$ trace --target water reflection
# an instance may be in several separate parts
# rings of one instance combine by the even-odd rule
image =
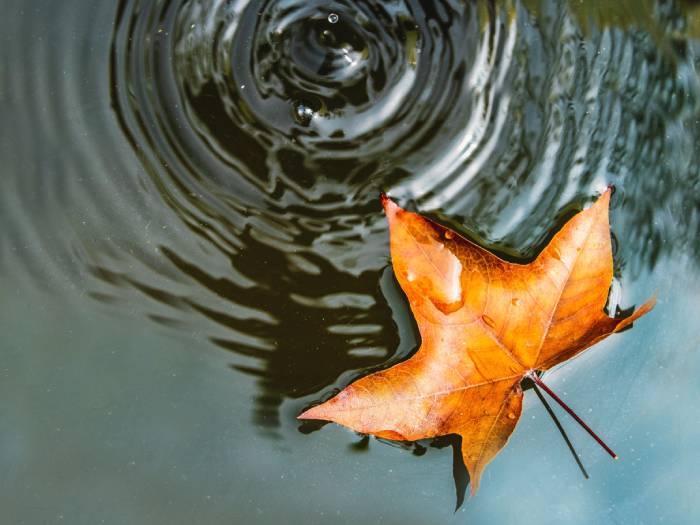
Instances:
[[[653,24],[639,29],[595,25],[584,30],[564,3],[550,2],[536,10],[516,2],[404,1],[192,1],[148,2],[122,0],[118,10],[111,57],[112,102],[123,131],[147,172],[146,189],[157,191],[165,206],[154,214],[174,212],[184,227],[180,236],[159,245],[155,261],[104,253],[91,256],[91,272],[99,281],[93,297],[110,301],[127,289],[137,290],[156,304],[148,313],[156,321],[175,326],[199,326],[215,344],[251,360],[234,367],[258,378],[257,422],[272,427],[279,425],[277,410],[284,397],[299,397],[349,379],[348,373],[384,364],[398,346],[397,320],[385,298],[392,278],[381,275],[387,263],[387,233],[377,198],[380,189],[423,211],[435,210],[500,250],[531,258],[551,232],[557,216],[581,205],[611,182],[618,188],[613,208],[613,228],[622,243],[617,258],[619,275],[655,265],[663,254],[700,252],[694,239],[700,226],[696,121],[699,103],[694,41],[686,39],[684,11],[664,5],[649,11]],[[670,45],[658,46],[659,33]]]
[[[285,397],[301,397],[325,387],[346,371],[373,367],[385,361],[398,345],[397,329],[385,330],[385,326],[392,326],[391,313],[379,285],[379,274],[368,271],[356,276],[335,271],[324,258],[309,254],[292,258],[257,241],[248,234],[242,234],[241,239],[249,249],[232,256],[230,262],[239,274],[236,279],[217,276],[165,247],[161,248],[163,255],[201,290],[195,296],[176,294],[125,274],[119,274],[102,266],[90,269],[94,276],[115,286],[133,287],[158,302],[191,315],[198,314],[225,329],[207,337],[221,348],[255,359],[254,363],[233,365],[235,369],[257,377],[260,393],[255,399],[255,422],[262,427],[275,427],[279,425],[278,408]],[[173,312],[151,315],[154,320],[167,325],[173,324]],[[197,298],[202,291],[207,291],[219,298],[223,305]],[[259,279],[262,266],[267,280],[264,285],[250,285],[253,279]],[[297,260],[303,260],[306,268],[292,265]],[[312,273],[304,272],[311,264],[318,270]]]

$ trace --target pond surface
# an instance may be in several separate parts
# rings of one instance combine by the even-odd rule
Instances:
[[[61,0],[5,0],[0,25],[0,224],[0,470],[0,504],[7,523],[262,523],[540,523],[699,523],[700,396],[700,242],[700,80],[700,15],[689,2],[589,2],[570,9],[565,2],[230,0]],[[531,259],[572,212],[589,204],[609,183],[615,185],[611,214],[616,270],[609,303],[611,311],[632,306],[657,292],[659,304],[647,317],[547,375],[548,381],[622,456],[615,463],[563,413],[559,414],[591,477],[585,481],[536,395],[526,392],[522,419],[507,446],[486,470],[478,493],[454,512],[457,499],[450,439],[411,445],[364,438],[336,425],[300,425],[295,415],[362,375],[405,359],[419,344],[416,328],[389,266],[387,229],[377,195],[385,190],[405,207],[427,213],[509,258]]]

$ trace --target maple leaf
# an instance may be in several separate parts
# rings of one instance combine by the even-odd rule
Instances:
[[[394,366],[359,379],[331,399],[302,413],[298,418],[334,421],[362,433],[390,439],[410,441],[450,434],[460,434],[462,457],[470,475],[472,495],[476,492],[483,469],[497,455],[513,431],[521,414],[523,393],[520,381],[568,360],[609,335],[624,328],[655,306],[652,298],[627,318],[610,318],[604,311],[613,274],[613,265],[608,210],[611,192],[609,188],[592,206],[571,218],[534,260],[527,264],[509,263],[445,227],[419,215],[404,210],[384,195],[381,200],[389,222],[391,255],[395,276],[407,297],[421,336],[421,347],[412,357]]]

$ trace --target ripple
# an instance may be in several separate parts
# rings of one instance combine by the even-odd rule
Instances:
[[[619,238],[618,271],[652,267],[664,256],[683,253],[698,260],[698,107],[697,42],[684,36],[684,14],[665,5],[654,11],[654,31],[601,25],[584,31],[563,2],[545,2],[537,12],[517,2],[416,1],[174,0],[168,2],[120,1],[115,12],[96,6],[81,14],[54,8],[7,29],[31,38],[29,67],[3,76],[0,95],[5,125],[0,147],[10,166],[0,207],[4,227],[0,265],[23,269],[34,282],[62,283],[109,306],[138,312],[167,327],[194,332],[232,353],[232,366],[257,378],[256,420],[262,427],[279,427],[279,405],[287,398],[299,398],[406,355],[415,345],[412,323],[389,271],[386,225],[376,196],[383,189],[408,206],[428,212],[515,258],[530,257],[567,214],[588,202],[603,185],[617,184],[612,229]],[[74,34],[57,30],[79,15],[115,30],[111,42],[84,22]]]
[[[257,364],[235,364],[236,368],[259,378],[258,424],[277,427],[278,408],[284,397],[301,397],[348,376],[349,371],[383,366],[399,343],[379,326],[411,326],[392,278],[380,277],[387,262],[386,228],[376,198],[383,189],[425,210],[440,210],[485,242],[518,258],[532,256],[551,231],[556,210],[561,220],[612,181],[618,185],[623,204],[634,201],[638,207],[623,214],[629,222],[615,228],[623,235],[643,235],[653,210],[646,207],[645,179],[633,173],[646,153],[648,164],[671,158],[679,143],[661,138],[665,131],[682,128],[696,110],[697,79],[690,59],[663,53],[646,33],[611,28],[591,29],[587,36],[563,4],[552,2],[537,17],[518,3],[381,1],[200,1],[153,3],[122,1],[112,46],[113,102],[124,131],[163,200],[201,241],[206,257],[172,244],[161,247],[163,256],[196,290],[173,295],[169,281],[116,273],[96,264],[93,274],[116,287],[133,288],[175,311],[197,313],[215,324],[208,337],[223,348],[254,359]],[[676,32],[681,14],[667,13],[661,26]],[[151,315],[163,324],[176,325],[174,312]],[[409,351],[415,336],[403,332],[400,356]],[[695,155],[690,147],[676,154],[686,161]],[[663,198],[674,200],[683,193],[673,190]],[[675,66],[685,74],[669,75]]]
[[[141,221],[149,206],[132,189],[131,150],[124,144],[122,129],[114,122],[109,93],[109,77],[104,58],[109,56],[110,42],[90,24],[75,25],[74,20],[88,20],[104,27],[110,27],[114,14],[111,6],[94,2],[77,14],[74,6],[67,9],[54,3],[37,12],[26,10],[21,2],[10,2],[17,4],[7,9],[15,16],[2,17],[2,29],[8,40],[3,46],[0,70],[0,155],[3,160],[3,190],[0,196],[0,221],[3,225],[0,241],[0,267],[26,281],[27,286],[44,290],[54,297],[57,292],[84,294],[85,261],[96,241],[115,242],[130,238],[148,219]]]
[[[151,314],[151,319],[175,327],[179,318],[197,314],[213,323],[208,337],[219,346],[258,362],[235,364],[236,368],[259,378],[261,388],[256,421],[262,426],[278,426],[277,409],[283,398],[304,396],[325,386],[350,370],[362,370],[384,364],[398,346],[394,330],[377,330],[377,326],[392,326],[392,313],[406,309],[399,304],[387,304],[386,295],[399,297],[390,278],[381,277],[387,262],[386,230],[378,201],[379,192],[433,164],[437,158],[454,149],[454,137],[462,136],[465,117],[476,113],[474,91],[486,88],[486,78],[472,79],[485,62],[498,63],[488,38],[481,35],[482,24],[495,27],[494,12],[456,2],[423,2],[209,1],[159,3],[121,2],[112,48],[113,104],[124,131],[165,204],[178,215],[193,235],[201,239],[208,255],[197,256],[177,243],[159,247],[165,259],[196,287],[190,296],[180,286],[145,270],[115,271],[107,258],[91,266],[91,273],[105,284],[94,296],[111,297],[116,289],[132,289],[169,308]],[[404,345],[411,345],[412,337],[404,336]]]

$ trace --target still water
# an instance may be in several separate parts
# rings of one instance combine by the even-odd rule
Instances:
[[[612,2],[393,0],[119,0],[3,0],[0,21],[0,400],[0,503],[4,523],[157,523],[618,524],[699,522],[700,347],[700,174],[700,14],[691,2]],[[548,381],[622,456],[613,463],[586,434],[561,416],[592,479],[583,479],[556,429],[532,391],[526,395],[523,417],[507,447],[487,469],[478,494],[458,509],[450,439],[411,445],[364,438],[336,425],[300,425],[295,415],[367,372],[398,362],[417,348],[417,331],[389,266],[387,229],[377,195],[384,190],[406,207],[429,214],[512,259],[530,259],[569,215],[611,183],[616,186],[611,213],[616,268],[610,310],[639,304],[656,291],[660,302],[650,315],[548,375]]]

